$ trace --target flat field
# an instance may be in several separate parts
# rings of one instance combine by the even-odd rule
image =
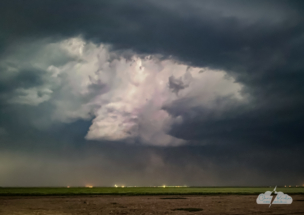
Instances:
[[[107,215],[112,214],[149,215],[156,214],[160,215],[169,214],[181,214],[228,215],[233,215],[274,214],[278,215],[295,214],[301,215],[304,214],[304,195],[291,195],[294,202],[290,205],[272,205],[270,208],[269,205],[258,205],[256,202],[257,195],[144,195],[140,196],[132,195],[96,195],[92,196],[88,195],[82,196],[72,195],[74,196],[0,196],[0,214],[3,215]]]
[[[164,187],[123,187],[95,187],[91,188],[81,187],[73,187],[69,188],[63,187],[52,187],[14,188],[4,187],[6,188],[0,188],[0,196],[4,196],[23,195],[85,195],[211,195],[225,195],[230,194],[239,195],[256,195],[262,193],[266,191],[272,191],[275,187]],[[304,187],[294,187],[288,188],[282,187],[278,187],[276,191],[281,191],[288,194],[304,194]]]
[[[0,188],[0,215],[71,215],[95,215],[118,214],[130,214],[134,215],[141,214],[217,214],[225,215],[236,214],[304,214],[304,187],[292,188],[284,188],[278,187],[276,191],[281,191],[289,195],[294,199],[291,205],[259,205],[255,202],[258,194],[268,191],[272,191],[274,187],[164,187],[135,187],[113,188],[109,187],[83,188]]]

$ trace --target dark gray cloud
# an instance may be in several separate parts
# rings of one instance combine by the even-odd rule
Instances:
[[[172,92],[176,93],[177,96],[179,91],[184,89],[184,88],[188,87],[188,85],[184,83],[183,82],[182,78],[181,77],[179,78],[175,78],[174,76],[170,76],[169,79],[169,87],[172,91]]]
[[[303,183],[303,159],[300,153],[303,149],[304,69],[303,57],[304,43],[303,5],[302,1],[163,1],[57,1],[51,0],[10,1],[2,0],[0,6],[0,135],[3,163],[10,163],[10,157],[14,158],[10,165],[4,165],[7,177],[0,182],[6,185],[24,185],[17,179],[29,173],[29,177],[24,184],[59,185],[72,182],[76,184],[87,183],[83,175],[75,172],[83,172],[98,184],[103,179],[102,185],[109,185],[113,182],[144,185],[166,183],[202,185],[254,185]],[[174,148],[161,148],[116,142],[102,141],[98,142],[83,140],[93,120],[94,104],[84,106],[100,95],[110,91],[110,83],[97,81],[91,77],[91,82],[85,90],[76,91],[73,87],[79,85],[73,73],[59,75],[63,83],[56,82],[52,73],[47,73],[50,65],[59,67],[67,65],[74,69],[82,59],[59,48],[58,42],[80,35],[85,41],[91,41],[96,44],[109,44],[112,50],[123,53],[127,50],[137,54],[149,55],[153,54],[190,66],[225,70],[228,76],[243,86],[241,93],[246,99],[241,102],[229,95],[217,97],[213,102],[215,106],[206,106],[196,103],[198,96],[182,97],[168,103],[163,108],[172,118],[181,119],[172,124],[168,132],[172,136],[188,141],[187,145]],[[174,75],[167,79],[170,88],[176,94],[188,87],[189,83]],[[109,68],[114,68],[111,62],[120,58],[115,55],[110,57]],[[46,175],[58,175],[56,179],[50,181]],[[103,69],[102,64],[92,75]],[[37,177],[41,170],[45,176]],[[23,161],[31,166],[24,167]],[[48,45],[47,49],[40,48]]]

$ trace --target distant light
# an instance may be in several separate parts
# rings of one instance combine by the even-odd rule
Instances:
[[[67,188],[70,188],[70,186],[67,186]]]
[[[93,188],[93,186],[91,185],[86,185],[85,187],[89,188]]]
[[[163,189],[164,188],[167,186],[163,185]]]
[[[289,187],[291,187],[290,184]]]
[[[285,186],[286,188],[286,185]]]
[[[121,187],[124,188],[126,186],[122,185]]]

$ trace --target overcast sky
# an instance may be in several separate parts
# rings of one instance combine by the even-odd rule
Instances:
[[[232,0],[72,0],[27,0],[2,0],[0,4],[0,186],[81,186],[89,184],[97,186],[111,186],[118,184],[129,186],[180,185],[207,186],[304,185],[304,3],[294,0],[256,0],[252,1]]]

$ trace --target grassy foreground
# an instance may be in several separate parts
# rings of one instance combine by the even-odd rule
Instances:
[[[0,196],[28,195],[210,195],[227,194],[250,195],[256,195],[262,193],[266,191],[273,191],[273,186],[272,188],[268,187],[168,187],[164,188],[160,187],[123,187],[125,188],[117,187],[119,188],[111,187],[96,187],[92,188],[78,187],[73,188],[53,187],[49,188],[45,187],[40,187],[38,188],[0,188]],[[304,194],[304,187],[282,188],[278,187],[276,191],[281,191],[287,194]]]

